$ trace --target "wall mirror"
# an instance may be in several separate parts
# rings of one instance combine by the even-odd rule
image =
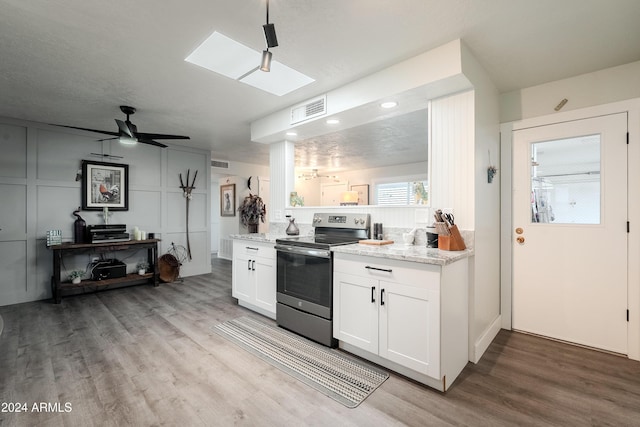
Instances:
[[[295,191],[290,196],[289,205],[302,207],[352,205],[354,194],[359,193],[358,204],[383,205],[424,205],[428,203],[428,119],[427,100],[411,94],[406,94],[397,98],[397,107],[385,109],[381,107],[382,101],[369,104],[344,114],[334,115],[342,122],[336,125],[326,124],[326,118],[313,122],[317,133],[320,126],[326,131],[315,136],[295,141]]]

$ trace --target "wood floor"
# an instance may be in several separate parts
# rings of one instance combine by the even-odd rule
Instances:
[[[213,332],[210,328],[220,322],[252,313],[238,306],[231,296],[231,263],[219,259],[212,274],[188,278],[181,284],[164,284],[157,288],[144,285],[66,298],[59,306],[46,301],[0,307],[5,327],[0,342],[0,409],[10,410],[9,404],[27,403],[27,413],[0,412],[1,426],[63,426],[122,425],[221,426],[236,425],[259,426],[345,426],[430,425],[507,426],[543,425],[566,426],[640,426],[640,362],[502,330],[477,365],[469,364],[445,395],[394,374],[356,409],[349,409],[283,373]],[[33,412],[33,404],[49,403],[48,411]]]

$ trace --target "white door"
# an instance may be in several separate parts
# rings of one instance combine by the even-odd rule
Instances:
[[[513,131],[513,312],[512,325],[514,329],[623,354],[627,353],[627,148],[626,142],[627,115],[622,113]]]

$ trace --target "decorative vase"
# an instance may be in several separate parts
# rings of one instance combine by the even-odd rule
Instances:
[[[146,269],[139,269],[138,272],[139,275],[144,275],[146,273]]]
[[[81,282],[81,277],[74,277],[71,282],[73,283],[71,284],[80,284]]]
[[[286,234],[289,235],[299,235],[299,229],[295,223],[295,218],[293,218],[288,215],[287,216],[288,220],[289,218],[289,225],[286,230]]]
[[[248,232],[251,233],[258,233],[258,228],[259,224],[257,223],[250,223],[246,226],[248,227]]]

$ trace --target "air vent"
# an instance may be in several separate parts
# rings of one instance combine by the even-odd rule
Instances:
[[[312,118],[326,114],[326,94],[320,97],[306,102],[298,105],[291,108],[291,119],[290,124],[296,124]]]
[[[211,165],[212,167],[228,169],[229,167],[229,162],[222,161],[216,160],[211,160]]]

